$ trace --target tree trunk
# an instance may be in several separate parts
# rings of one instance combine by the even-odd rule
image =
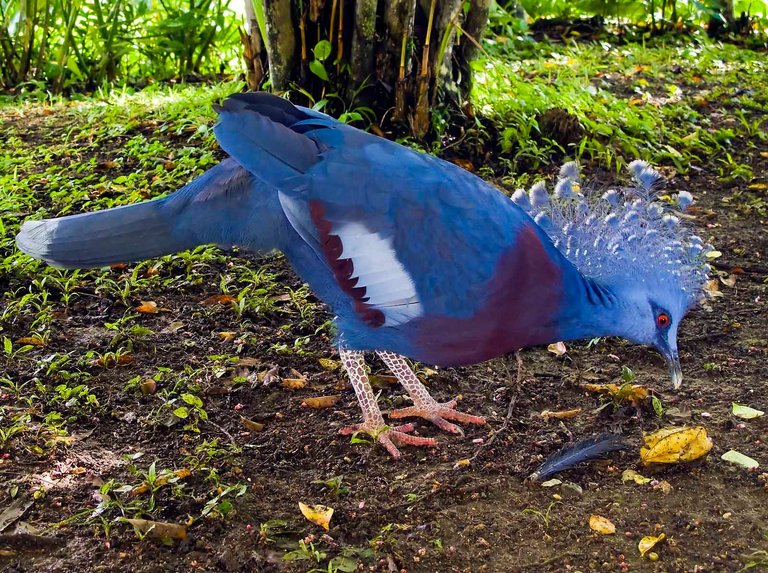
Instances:
[[[377,10],[378,4],[377,0],[356,0],[355,5],[355,22],[352,39],[351,62],[351,78],[355,85],[360,85],[372,77],[374,70],[374,54]]]
[[[408,49],[409,39],[413,34],[414,15],[416,8],[416,0],[385,0],[384,7],[384,26],[387,33],[386,40],[386,45],[381,52],[377,64],[378,79],[384,88],[391,93],[394,87],[394,110],[392,116],[393,121],[401,121],[406,118],[407,77],[412,71],[412,61]]]
[[[267,41],[268,62],[272,89],[278,91],[284,91],[288,89],[296,70],[296,55],[298,50],[297,37],[297,29],[298,21],[293,18],[291,0],[263,0]]]
[[[477,56],[480,39],[487,24],[491,0],[469,0],[465,22],[462,0],[306,0],[302,2],[286,0],[255,0],[263,2],[266,31],[265,41],[271,89],[280,92],[290,91],[292,97],[335,115],[345,114],[346,120],[358,120],[372,111],[380,121],[408,124],[416,137],[424,137],[432,127],[431,114],[435,108],[457,115],[461,113],[471,86],[469,61]]]
[[[460,73],[459,84],[461,93],[470,93],[472,86],[471,70],[469,66],[470,62],[475,59],[481,47],[482,36],[488,24],[492,0],[477,0],[471,4],[464,23],[464,32],[459,50],[459,56],[458,60]]]
[[[253,0],[244,0],[244,4],[246,16],[246,26],[245,31],[239,29],[240,37],[244,48],[243,54],[246,70],[246,80],[249,90],[256,91],[260,89],[264,76],[264,70],[262,58],[262,38],[258,22],[258,18],[254,7]]]

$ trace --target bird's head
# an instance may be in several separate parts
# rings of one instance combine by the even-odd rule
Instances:
[[[633,342],[655,348],[667,362],[674,389],[679,389],[682,383],[682,371],[679,358],[677,338],[679,324],[685,315],[687,308],[684,301],[667,297],[649,296],[645,289],[632,289],[631,292],[619,294],[623,310],[616,319],[615,326],[617,334]]]
[[[655,347],[667,360],[675,389],[683,383],[677,345],[678,326],[689,308],[699,300],[708,276],[707,253],[712,249],[685,224],[682,214],[693,201],[691,193],[682,191],[671,197],[659,198],[656,192],[663,182],[661,175],[643,161],[634,161],[628,166],[634,182],[630,186],[611,189],[601,194],[596,190],[582,187],[578,168],[575,163],[566,163],[561,169],[553,195],[549,194],[543,181],[535,184],[528,193],[519,189],[512,197],[513,201],[532,216],[534,220],[549,236],[554,244],[582,275],[613,295],[606,300],[587,296],[589,312],[600,310],[576,331],[581,335],[589,337],[595,332],[621,336],[637,343]]]

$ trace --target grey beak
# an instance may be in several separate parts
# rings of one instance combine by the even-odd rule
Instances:
[[[667,359],[669,368],[670,375],[674,389],[677,390],[681,387],[683,380],[683,375],[678,355],[675,355]]]

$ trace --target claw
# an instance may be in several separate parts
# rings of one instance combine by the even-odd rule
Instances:
[[[377,427],[363,422],[363,423],[345,427],[339,430],[339,433],[343,435],[350,435],[358,432],[362,432],[368,434],[385,447],[391,456],[395,459],[399,459],[402,455],[395,444],[405,445],[435,447],[439,443],[433,438],[425,438],[408,434],[416,428],[410,423],[392,427],[384,425]]]
[[[454,399],[445,403],[439,403],[435,401],[431,404],[423,405],[419,406],[415,405],[395,410],[390,412],[389,416],[396,419],[415,416],[423,418],[431,422],[442,430],[455,434],[464,435],[463,429],[447,420],[453,420],[461,423],[482,425],[486,424],[486,420],[482,417],[472,415],[454,410],[458,400]]]

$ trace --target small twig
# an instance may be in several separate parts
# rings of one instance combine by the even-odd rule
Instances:
[[[209,419],[207,423],[213,426],[222,432],[229,440],[234,446],[239,447],[239,444],[238,444],[230,433],[222,427],[217,424],[213,422]]]
[[[686,344],[693,342],[706,341],[713,340],[730,336],[733,332],[719,331],[720,332],[709,333],[711,334],[702,335],[694,337],[690,337],[686,338]]]
[[[738,268],[745,273],[752,274],[757,274],[768,275],[768,267],[760,266],[744,266],[736,264],[714,260],[715,261],[709,261],[710,266],[719,269],[729,271],[734,268]]]
[[[516,392],[515,395],[510,399],[506,416],[502,426],[492,435],[488,441],[481,445],[469,460],[471,462],[477,458],[483,450],[491,446],[495,441],[498,435],[506,431],[510,423],[518,395]],[[517,363],[516,384],[518,387],[522,380],[523,363],[519,351],[515,351],[515,356]],[[509,371],[505,363],[504,367],[507,373],[508,378],[511,378]]]
[[[521,569],[539,570],[543,567],[554,563],[562,560],[569,557],[574,557],[580,554],[574,551],[566,551],[566,552],[559,554],[544,560],[535,563],[525,564],[520,565]]]

